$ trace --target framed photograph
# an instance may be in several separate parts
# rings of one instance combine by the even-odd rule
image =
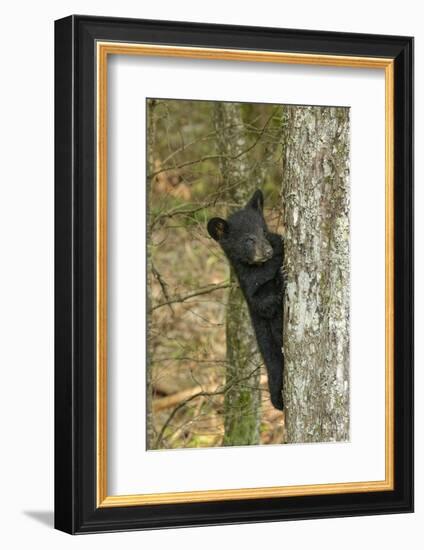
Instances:
[[[69,16],[55,22],[55,527],[72,534],[125,530],[405,512],[413,511],[413,38],[404,37],[77,16]]]

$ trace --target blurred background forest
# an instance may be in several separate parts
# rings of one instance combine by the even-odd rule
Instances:
[[[147,103],[148,213],[148,381],[147,385],[148,423],[148,449],[210,447],[226,445],[283,443],[284,439],[284,415],[270,404],[265,367],[259,357],[244,301],[220,247],[209,236],[206,229],[207,221],[214,216],[226,217],[230,212],[244,205],[253,191],[259,187],[265,193],[265,217],[272,232],[282,233],[281,193],[284,113],[282,105],[229,103],[185,100],[149,99]]]

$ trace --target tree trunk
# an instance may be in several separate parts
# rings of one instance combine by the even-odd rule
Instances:
[[[247,306],[234,274],[231,271],[231,286],[229,291],[226,315],[226,346],[227,350],[226,385],[230,386],[224,397],[225,432],[223,445],[242,445],[257,444],[259,440],[260,410],[260,394],[259,387],[261,359],[257,350],[256,342]],[[241,208],[246,203],[255,189],[255,182],[250,176],[250,172],[246,157],[241,154],[247,147],[245,133],[241,113],[241,106],[236,104],[216,102],[214,116],[219,152],[222,156],[220,166],[223,182],[226,188],[228,201]]]
[[[350,269],[349,252],[349,108],[287,106],[283,119],[284,162],[283,173],[282,198],[285,227],[285,248],[286,296],[284,310],[284,333],[283,337],[285,358],[284,393],[287,443],[302,442],[347,441],[349,437],[349,299]]]

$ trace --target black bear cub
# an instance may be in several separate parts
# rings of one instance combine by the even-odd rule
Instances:
[[[281,269],[284,261],[284,250],[282,237],[269,232],[263,214],[263,196],[261,191],[257,190],[244,208],[234,213],[226,220],[212,217],[207,226],[210,236],[220,244],[234,270],[247,303],[258,346],[267,369],[270,394],[273,406],[281,411],[284,407],[282,396],[284,359],[282,348],[283,314],[283,293],[284,283]]]

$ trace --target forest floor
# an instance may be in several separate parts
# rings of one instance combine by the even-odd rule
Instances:
[[[205,211],[201,216],[194,217],[175,216],[165,224],[157,224],[152,234],[150,281],[151,326],[150,331],[150,362],[153,394],[152,401],[152,422],[155,435],[152,448],[193,448],[222,446],[224,431],[223,394],[213,395],[225,386],[226,346],[225,314],[229,274],[228,265],[219,248],[207,235],[205,230],[207,219]],[[274,444],[283,443],[284,431],[284,420],[281,412],[273,408],[270,402],[265,368],[262,366],[260,387],[261,397],[260,444]]]

